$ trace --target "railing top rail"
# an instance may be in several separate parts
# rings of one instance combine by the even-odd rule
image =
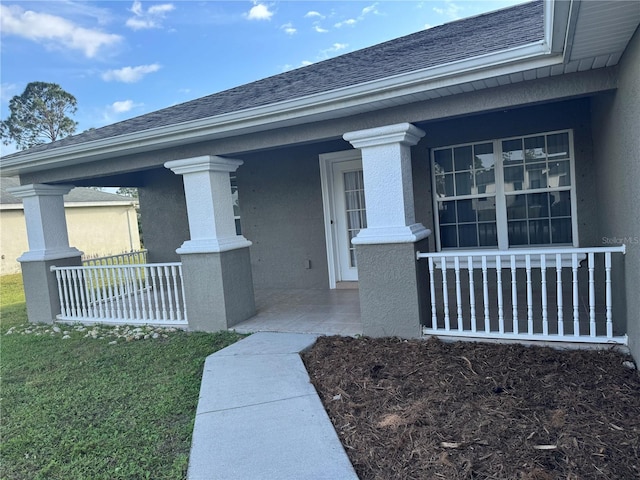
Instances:
[[[440,252],[417,252],[417,259],[425,258],[458,257],[471,257],[475,258],[490,257],[502,257],[509,258],[512,256],[523,258],[527,255],[543,255],[547,256],[560,254],[563,255],[597,253],[626,253],[626,245],[618,245],[620,246],[571,248],[549,248],[527,249],[493,250],[460,250]]]
[[[143,255],[148,253],[148,250],[144,249],[128,252],[124,252],[122,253],[96,257],[87,257],[82,259],[83,262],[89,262],[101,261],[118,258],[134,256],[139,255]]]
[[[157,263],[135,264],[102,265],[93,265],[89,266],[85,265],[81,266],[51,266],[49,270],[53,271],[87,270],[106,269],[120,269],[133,268],[156,267],[161,267],[182,266],[181,262],[171,262],[169,263]]]

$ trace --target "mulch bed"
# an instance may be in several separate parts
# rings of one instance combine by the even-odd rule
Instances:
[[[463,342],[445,343],[435,339],[424,341],[338,337],[320,337],[312,349],[303,355],[305,365],[360,479],[522,479],[533,480],[562,479],[640,479],[640,376],[637,370],[622,365],[631,358],[611,350],[555,350],[547,347]]]

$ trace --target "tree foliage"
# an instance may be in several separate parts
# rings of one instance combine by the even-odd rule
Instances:
[[[116,192],[117,194],[134,198],[138,199],[138,189],[135,187],[119,187],[117,191]]]
[[[25,149],[40,144],[58,140],[74,133],[78,123],[68,116],[75,114],[77,110],[77,101],[75,97],[64,90],[58,84],[42,82],[30,82],[22,94],[14,96],[10,101],[9,106],[10,114],[8,118],[0,123],[0,136],[5,146],[14,141],[19,149]]]

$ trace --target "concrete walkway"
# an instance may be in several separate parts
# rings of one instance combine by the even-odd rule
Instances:
[[[262,332],[249,337],[209,356],[205,364],[193,436],[188,473],[188,480],[258,480],[322,480],[358,480],[355,472],[312,384],[298,353],[314,344],[317,335]]]

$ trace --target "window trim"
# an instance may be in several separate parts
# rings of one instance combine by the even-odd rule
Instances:
[[[494,250],[507,251],[546,248],[555,248],[566,246],[579,247],[578,215],[577,204],[577,180],[575,166],[575,153],[573,129],[561,129],[507,137],[433,147],[430,152],[430,170],[434,219],[436,251]],[[437,190],[435,168],[435,152],[439,150],[478,145],[484,143],[492,143],[495,161],[494,165],[495,185],[495,195],[475,194],[448,197],[448,201],[481,198],[494,198],[496,205],[496,214],[497,246],[453,247],[442,248],[439,212]],[[503,156],[502,142],[512,140],[523,139],[545,135],[568,133],[569,158],[571,181],[570,187],[555,187],[531,190],[523,190],[516,193],[505,193]],[[571,212],[572,244],[544,244],[508,246],[508,227],[506,197],[512,195],[525,195],[533,193],[547,193],[557,191],[570,191]]]

